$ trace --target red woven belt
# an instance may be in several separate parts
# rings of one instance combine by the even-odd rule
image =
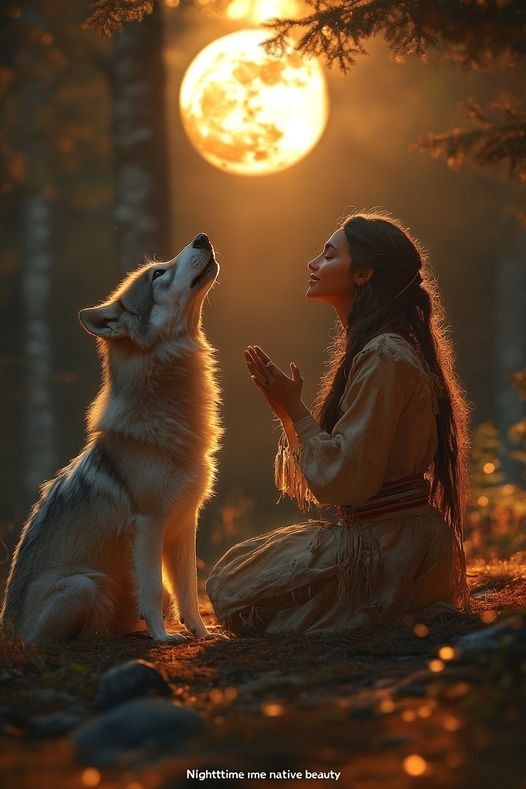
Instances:
[[[422,475],[401,479],[383,485],[375,496],[357,507],[347,506],[336,507],[341,524],[349,525],[358,519],[363,520],[377,517],[397,511],[424,506],[429,503],[430,482]]]

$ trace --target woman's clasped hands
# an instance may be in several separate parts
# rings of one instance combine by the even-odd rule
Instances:
[[[310,413],[301,399],[303,380],[299,369],[294,363],[290,362],[291,377],[287,376],[264,352],[259,346],[248,346],[245,350],[245,360],[252,379],[261,391],[275,414],[284,422],[294,422]]]

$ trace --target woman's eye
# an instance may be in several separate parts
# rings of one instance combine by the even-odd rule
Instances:
[[[325,256],[325,259],[328,260],[332,260],[333,258],[334,257]]]
[[[166,269],[157,269],[153,272],[152,279],[153,280],[154,280],[159,277],[163,276],[163,275],[166,271]]]

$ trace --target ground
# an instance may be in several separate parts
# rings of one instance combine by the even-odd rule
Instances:
[[[187,778],[186,769],[243,771],[340,772],[338,786],[373,789],[381,784],[389,789],[409,786],[448,787],[526,787],[525,725],[526,721],[526,653],[523,648],[502,647],[497,654],[466,661],[451,660],[443,647],[452,645],[459,636],[509,618],[517,628],[524,626],[526,611],[526,564],[519,562],[503,562],[470,567],[474,615],[444,615],[426,626],[408,619],[402,627],[367,628],[324,636],[244,638],[193,642],[175,647],[154,644],[144,633],[116,640],[55,645],[39,650],[18,650],[4,644],[0,685],[5,724],[0,749],[0,768],[5,787],[21,789],[99,786],[132,789],[194,785],[241,786],[326,786],[334,780],[200,780]],[[79,764],[69,739],[35,740],[28,737],[29,722],[36,716],[64,708],[64,701],[42,698],[42,687],[68,693],[80,700],[92,701],[100,674],[110,666],[135,658],[144,658],[160,667],[171,685],[176,700],[201,712],[208,725],[192,742],[150,764],[96,770]],[[202,612],[209,627],[217,628],[209,603],[202,599]]]

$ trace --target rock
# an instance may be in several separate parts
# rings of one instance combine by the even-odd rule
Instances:
[[[105,672],[100,679],[95,698],[95,705],[101,709],[106,709],[137,697],[150,695],[159,696],[170,696],[172,692],[170,686],[154,665],[144,660],[132,660],[114,667]]]
[[[4,706],[0,707],[0,733],[10,736],[18,736],[23,733],[25,734],[27,730],[31,725],[31,715],[23,704],[15,706]]]
[[[30,695],[32,700],[36,700],[44,704],[71,704],[77,701],[78,699],[69,693],[65,691],[56,690],[52,688],[33,688],[27,691],[27,695]]]
[[[202,717],[195,711],[164,699],[156,698],[143,698],[126,702],[104,713],[75,732],[73,738],[80,763],[98,766],[110,765],[122,760],[132,763],[147,760],[189,739],[203,728]]]
[[[66,734],[83,723],[89,712],[88,708],[78,705],[68,710],[47,715],[36,718],[29,735],[36,738],[47,738],[58,737]]]
[[[526,646],[526,627],[523,621],[515,616],[502,622],[465,635],[458,639],[454,645],[460,659],[480,657],[497,652],[503,649],[515,646],[520,644]]]

